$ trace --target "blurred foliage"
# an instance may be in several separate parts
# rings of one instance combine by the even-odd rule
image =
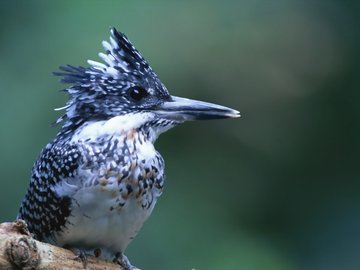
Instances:
[[[29,180],[31,167],[41,149],[57,132],[49,126],[60,114],[51,110],[64,104],[67,96],[57,91],[63,87],[51,73],[61,64],[85,65],[88,58],[96,60],[103,39],[108,39],[110,25],[126,33],[150,63],[173,94],[222,104],[241,110],[243,118],[236,120],[187,123],[162,135],[156,144],[166,161],[167,171],[166,189],[151,217],[126,253],[134,264],[144,269],[331,269],[360,269],[360,213],[359,154],[360,42],[359,38],[360,6],[358,1],[329,0],[317,1],[288,0],[270,1],[251,0],[195,1],[4,1],[0,1],[0,166],[2,174],[0,184],[0,221],[13,220]]]

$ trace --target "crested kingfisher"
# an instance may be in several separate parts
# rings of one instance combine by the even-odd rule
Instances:
[[[55,138],[45,146],[33,167],[29,186],[16,218],[25,220],[29,229],[36,239],[56,245],[80,251],[83,256],[91,254],[116,261],[126,269],[134,269],[123,252],[139,231],[145,220],[149,217],[164,186],[164,161],[160,153],[155,150],[154,143],[160,134],[188,120],[235,118],[240,116],[239,112],[230,108],[210,103],[170,95],[167,89],[142,56],[125,35],[111,27],[110,40],[101,42],[105,51],[98,54],[104,63],[88,60],[89,67],[62,66],[55,75],[62,76],[62,82],[70,84],[64,91],[70,96],[65,106],[59,109],[65,110],[64,115],[54,123],[62,125]]]

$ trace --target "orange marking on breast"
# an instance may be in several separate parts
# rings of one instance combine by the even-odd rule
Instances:
[[[129,193],[127,191],[123,191],[121,194],[121,197],[125,200],[129,197]]]
[[[113,198],[116,198],[118,196],[118,192],[117,191],[113,191],[111,194],[112,199]]]
[[[105,178],[101,178],[100,180],[99,178],[99,184],[104,187],[105,186],[107,185],[109,181],[107,181],[109,180]]]
[[[127,135],[127,139],[129,140],[133,140],[134,138],[135,133],[136,135],[136,130],[134,127]]]
[[[107,178],[114,176],[118,175],[117,174],[116,172],[110,169],[111,170],[107,170],[105,175],[106,175]]]

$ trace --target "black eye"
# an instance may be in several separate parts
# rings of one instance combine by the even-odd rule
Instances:
[[[129,89],[129,94],[132,99],[136,101],[139,101],[143,99],[143,98],[148,96],[148,93],[144,88],[140,87],[133,87]]]

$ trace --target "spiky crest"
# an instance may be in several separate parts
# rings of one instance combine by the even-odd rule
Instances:
[[[113,102],[118,103],[118,101],[112,97],[117,96],[120,101],[121,95],[126,89],[139,85],[153,94],[157,91],[162,95],[168,95],[168,91],[139,52],[125,35],[113,28],[110,28],[111,33],[110,40],[101,42],[106,52],[100,52],[99,56],[105,63],[89,60],[90,67],[76,67],[71,65],[61,66],[59,72],[54,72],[55,75],[62,76],[61,82],[73,84],[64,90],[69,94],[69,100],[65,106],[58,110],[66,109],[66,114],[58,119],[54,124],[60,123],[62,120],[71,119],[73,123],[65,123],[65,126],[71,125],[75,122],[79,123],[85,120],[89,117],[99,117],[111,115],[116,110],[115,106],[109,104]]]

